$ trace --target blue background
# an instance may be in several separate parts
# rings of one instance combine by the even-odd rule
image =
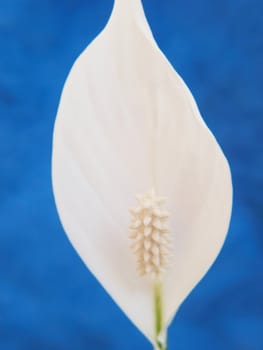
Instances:
[[[126,318],[87,270],[69,243],[58,220],[51,188],[50,169],[52,130],[63,83],[74,60],[103,27],[111,11],[112,0],[0,0],[0,146],[1,160],[0,185],[0,350],[62,350],[113,349],[118,350],[151,349],[150,345]],[[144,0],[145,10],[157,41],[171,62],[193,91],[205,120],[216,136],[229,159],[232,169],[235,194],[232,222],[227,240],[221,254],[210,271],[182,306],[170,329],[170,350],[212,349],[239,350],[263,350],[263,239],[262,234],[263,184],[262,175],[263,101],[262,97],[263,83],[263,2],[259,0],[169,0]]]

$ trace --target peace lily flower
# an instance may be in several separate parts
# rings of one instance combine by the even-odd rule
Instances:
[[[207,271],[220,251],[228,229],[232,200],[231,178],[228,164],[214,137],[203,121],[190,91],[159,49],[153,37],[144,14],[140,0],[115,0],[114,8],[107,26],[79,57],[72,68],[63,91],[55,125],[53,147],[53,185],[58,212],[68,237],[83,261],[129,318],[152,343],[156,349],[166,349],[166,330],[182,302]]]

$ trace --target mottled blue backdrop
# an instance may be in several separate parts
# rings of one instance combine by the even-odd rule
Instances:
[[[0,0],[0,152],[1,156],[0,191],[0,350],[118,350],[151,349],[150,345],[122,313],[87,270],[69,243],[58,220],[51,188],[50,169],[52,130],[62,86],[73,61],[103,27],[111,11],[112,0]],[[170,329],[170,350],[263,350],[263,207],[262,152],[263,124],[263,2],[259,0],[144,0],[145,10],[157,41],[166,55],[193,91],[205,120],[217,137],[229,159],[232,169],[235,194],[232,222],[227,240],[221,254],[212,269],[184,303]]]

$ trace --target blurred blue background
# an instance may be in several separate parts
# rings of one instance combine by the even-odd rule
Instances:
[[[0,0],[0,143],[1,161],[0,184],[1,191],[0,204],[0,350],[118,350],[151,349],[150,345],[122,313],[87,270],[69,243],[58,220],[51,188],[50,169],[52,130],[62,87],[73,61],[104,26],[111,10],[112,0]],[[227,240],[221,254],[210,271],[182,306],[170,329],[170,350],[212,349],[239,350],[263,350],[263,239],[262,235],[263,183],[262,173],[263,103],[263,2],[259,0],[166,0],[144,0],[145,11],[159,46],[193,91],[205,120],[216,136],[229,159],[232,169],[235,194],[232,222]]]

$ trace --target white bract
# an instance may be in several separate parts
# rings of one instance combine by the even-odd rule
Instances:
[[[203,121],[190,91],[159,49],[146,20],[140,0],[116,0],[110,20],[105,28],[80,56],[75,63],[64,86],[54,130],[52,170],[54,193],[59,214],[65,230],[71,242],[86,265],[131,320],[155,346],[157,333],[164,333],[182,302],[207,271],[220,251],[228,228],[232,202],[232,186],[228,164],[214,137]],[[156,311],[153,306],[153,294],[161,305],[157,312],[162,312],[160,324],[156,326]],[[138,208],[136,208],[135,194],[140,194]],[[163,203],[157,201],[160,196],[166,197]],[[129,208],[134,205],[134,209],[129,212]]]

